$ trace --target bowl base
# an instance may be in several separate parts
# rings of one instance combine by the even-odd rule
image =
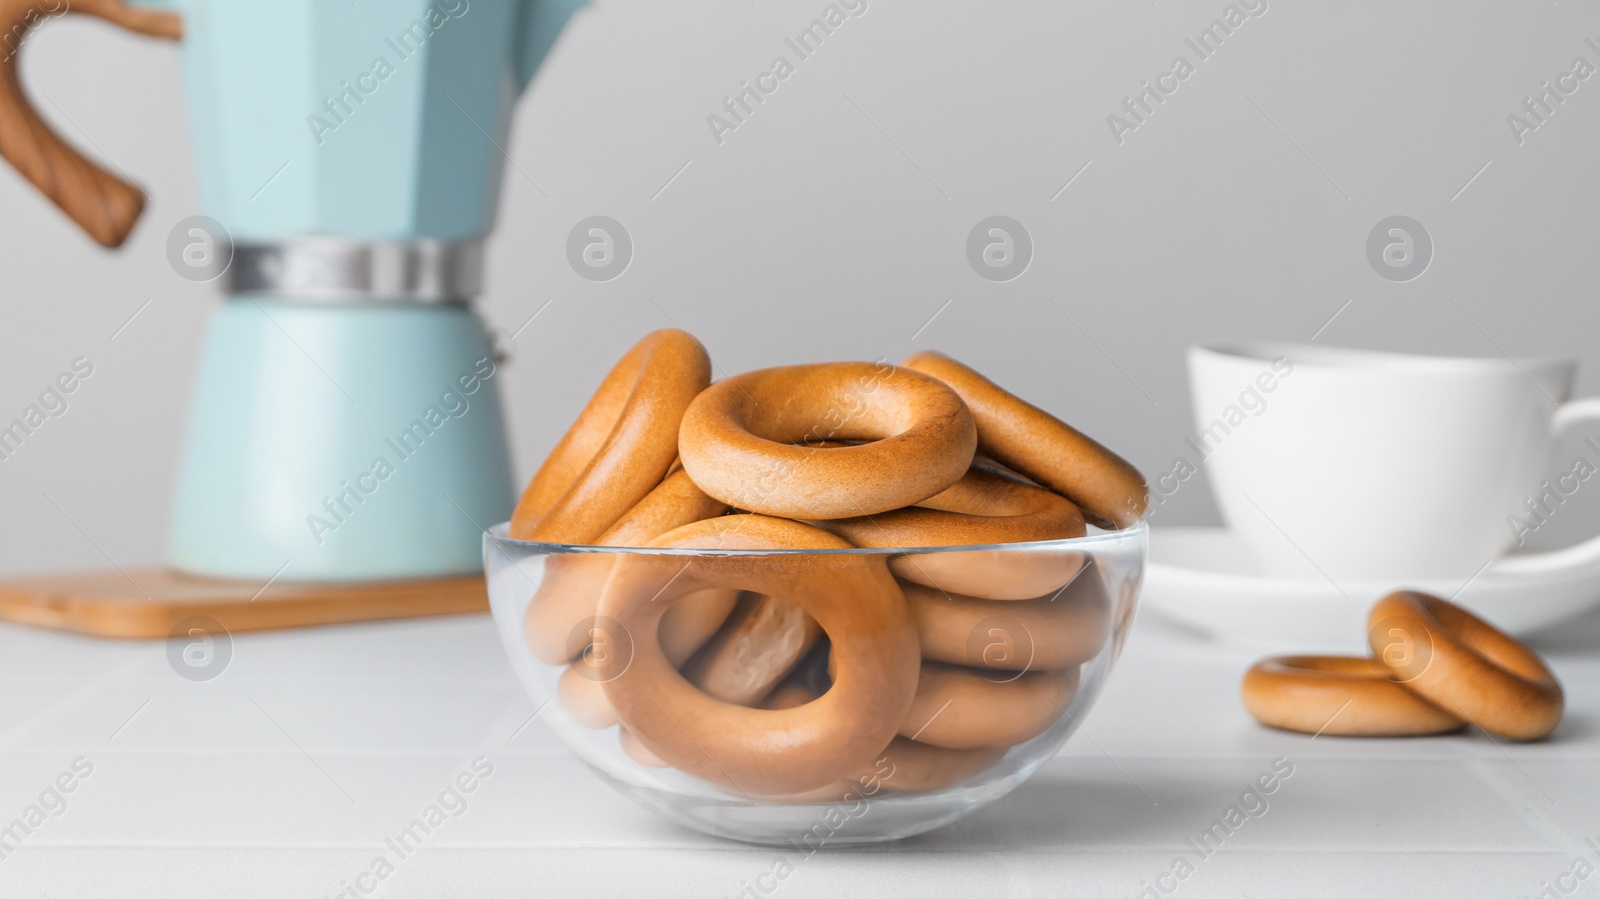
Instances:
[[[1038,764],[1031,764],[1008,775],[930,794],[896,794],[883,789],[869,795],[865,791],[842,796],[836,801],[805,804],[764,803],[731,797],[692,796],[624,781],[593,765],[590,769],[628,798],[680,825],[708,835],[749,844],[791,849],[807,856],[823,848],[838,848],[899,840],[943,827],[1001,798],[1033,773]]]

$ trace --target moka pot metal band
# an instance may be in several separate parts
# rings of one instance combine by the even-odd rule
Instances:
[[[484,253],[482,240],[449,241],[427,240],[376,242],[334,237],[303,237],[271,242],[242,242],[235,244],[225,283],[226,293],[239,297],[261,296],[281,300],[342,304],[383,303],[428,305],[465,303],[481,293],[483,281]]]

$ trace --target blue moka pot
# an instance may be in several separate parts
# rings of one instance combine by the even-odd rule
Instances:
[[[209,327],[172,519],[170,561],[178,569],[206,575],[285,580],[369,580],[439,576],[480,570],[482,529],[509,517],[514,498],[495,349],[470,304],[482,286],[483,242],[495,216],[510,110],[580,0],[174,0],[132,5],[116,0],[29,0],[47,14],[50,2],[152,34],[181,35],[187,97],[205,217],[180,226],[169,246],[177,265],[220,266],[229,296]],[[142,205],[142,194],[65,149],[53,165],[0,140],[0,151],[103,243],[118,244]],[[122,231],[102,219],[130,208]],[[72,177],[90,194],[88,202],[73,193]]]

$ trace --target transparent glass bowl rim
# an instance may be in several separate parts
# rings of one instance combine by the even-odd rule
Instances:
[[[990,551],[1038,552],[1051,551],[1106,550],[1146,538],[1149,524],[1143,519],[1123,529],[1106,531],[1091,527],[1092,532],[1081,537],[1042,541],[939,546],[815,549],[733,549],[601,546],[581,544],[566,544],[519,540],[508,537],[509,522],[498,523],[485,532],[485,540],[507,551],[537,555],[597,554],[714,557],[808,556],[872,556]]]

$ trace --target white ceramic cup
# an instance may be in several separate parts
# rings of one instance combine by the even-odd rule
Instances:
[[[1252,552],[1263,575],[1357,580],[1473,576],[1481,572],[1547,571],[1600,563],[1600,536],[1562,551],[1506,555],[1540,525],[1539,509],[1556,509],[1581,489],[1600,490],[1600,477],[1548,475],[1556,435],[1578,420],[1600,419],[1600,398],[1568,403],[1576,363],[1556,358],[1444,358],[1293,344],[1240,342],[1190,347],[1188,359],[1196,432],[1187,439],[1190,453],[1202,459],[1226,523]]]

